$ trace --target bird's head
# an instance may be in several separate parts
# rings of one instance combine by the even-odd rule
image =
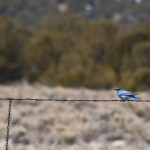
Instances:
[[[114,90],[118,91],[118,92],[124,89],[120,88],[115,88]]]

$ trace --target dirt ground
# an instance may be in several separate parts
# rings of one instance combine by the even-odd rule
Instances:
[[[126,102],[111,102],[107,103],[101,102],[47,102],[25,101],[13,101],[11,116],[11,122],[9,146],[9,150],[150,150],[150,103]],[[113,89],[108,91],[104,90],[73,89],[69,88],[67,89],[60,87],[53,88],[37,84],[35,85],[30,85],[26,83],[21,84],[5,85],[0,85],[0,97],[3,98],[9,97],[16,98],[36,98],[79,99],[101,99],[105,100],[118,99],[117,95]],[[0,149],[5,149],[5,141],[7,122],[8,101],[0,101]],[[150,94],[149,90],[144,92],[137,92],[142,99],[150,99]]]

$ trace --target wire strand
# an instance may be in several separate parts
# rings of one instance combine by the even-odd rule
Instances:
[[[102,99],[63,99],[47,98],[43,99],[45,98],[0,98],[0,101],[11,101],[9,100],[16,101],[46,101],[53,102],[51,101],[66,102],[124,102],[124,101],[119,100],[115,99],[111,100],[110,99],[106,100]],[[146,102],[150,102],[150,100],[140,100],[136,101],[130,100],[126,100],[125,102],[141,102],[141,103]]]

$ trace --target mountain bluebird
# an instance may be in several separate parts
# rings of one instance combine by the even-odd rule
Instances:
[[[121,88],[116,88],[113,90],[116,90],[118,96],[121,100],[122,101],[124,102],[126,100],[131,100],[136,101],[141,99],[135,95],[138,95],[131,92],[125,90]]]

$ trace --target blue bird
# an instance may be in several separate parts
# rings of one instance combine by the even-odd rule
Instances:
[[[127,100],[131,100],[136,101],[141,99],[135,95],[138,95],[136,94],[135,94],[132,92],[127,91],[122,88],[117,88],[113,89],[116,90],[118,97],[122,100],[120,101],[124,101],[123,102]]]

